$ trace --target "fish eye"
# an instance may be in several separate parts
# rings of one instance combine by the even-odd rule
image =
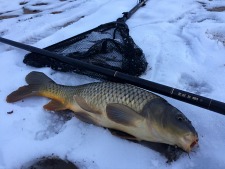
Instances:
[[[183,117],[181,117],[176,118],[180,121],[184,120],[181,118]]]
[[[176,117],[178,121],[184,121],[184,118],[180,115],[179,115]]]

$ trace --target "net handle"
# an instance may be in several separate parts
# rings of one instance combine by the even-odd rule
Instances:
[[[123,12],[123,17],[117,19],[117,21],[126,22],[138,9],[144,6],[145,6],[145,5],[147,1],[148,0],[139,0],[139,3],[135,6],[128,12]]]
[[[74,59],[67,57],[42,49],[28,45],[3,38],[0,37],[0,42],[22,49],[32,52],[36,53],[53,58],[64,63],[75,66],[104,75],[123,82],[132,84],[145,89],[179,100],[196,106],[216,112],[225,115],[225,103],[215,100],[201,96],[191,93],[174,88],[164,85],[153,82],[133,76],[106,68],[87,63],[81,61],[76,59]]]

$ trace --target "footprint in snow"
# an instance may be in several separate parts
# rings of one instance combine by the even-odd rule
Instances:
[[[47,125],[45,129],[38,131],[35,136],[35,140],[45,140],[50,138],[53,137],[61,132],[65,129],[65,123],[73,117],[73,113],[70,111],[62,111],[58,112],[50,113],[50,115],[46,121]]]
[[[211,93],[213,89],[212,88],[208,83],[200,79],[196,79],[190,75],[186,73],[183,73],[180,78],[179,81],[182,86],[184,86],[185,90],[190,92],[193,93],[200,95],[202,94]]]

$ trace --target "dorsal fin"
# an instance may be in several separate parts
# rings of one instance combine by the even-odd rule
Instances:
[[[29,73],[26,77],[26,82],[29,84],[42,84],[51,83],[55,83],[54,81],[43,73],[41,72],[33,71]]]

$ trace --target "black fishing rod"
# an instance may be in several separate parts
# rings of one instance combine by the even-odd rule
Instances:
[[[128,83],[160,94],[179,100],[196,106],[216,112],[225,115],[225,103],[215,100],[201,96],[191,93],[174,88],[164,85],[153,82],[133,76],[117,71],[98,66],[67,57],[42,49],[21,43],[16,42],[8,39],[2,38],[0,36],[0,42],[26,50],[32,52],[53,58],[64,63],[71,65],[75,65],[80,68],[95,72],[106,76],[112,77],[113,79]]]

